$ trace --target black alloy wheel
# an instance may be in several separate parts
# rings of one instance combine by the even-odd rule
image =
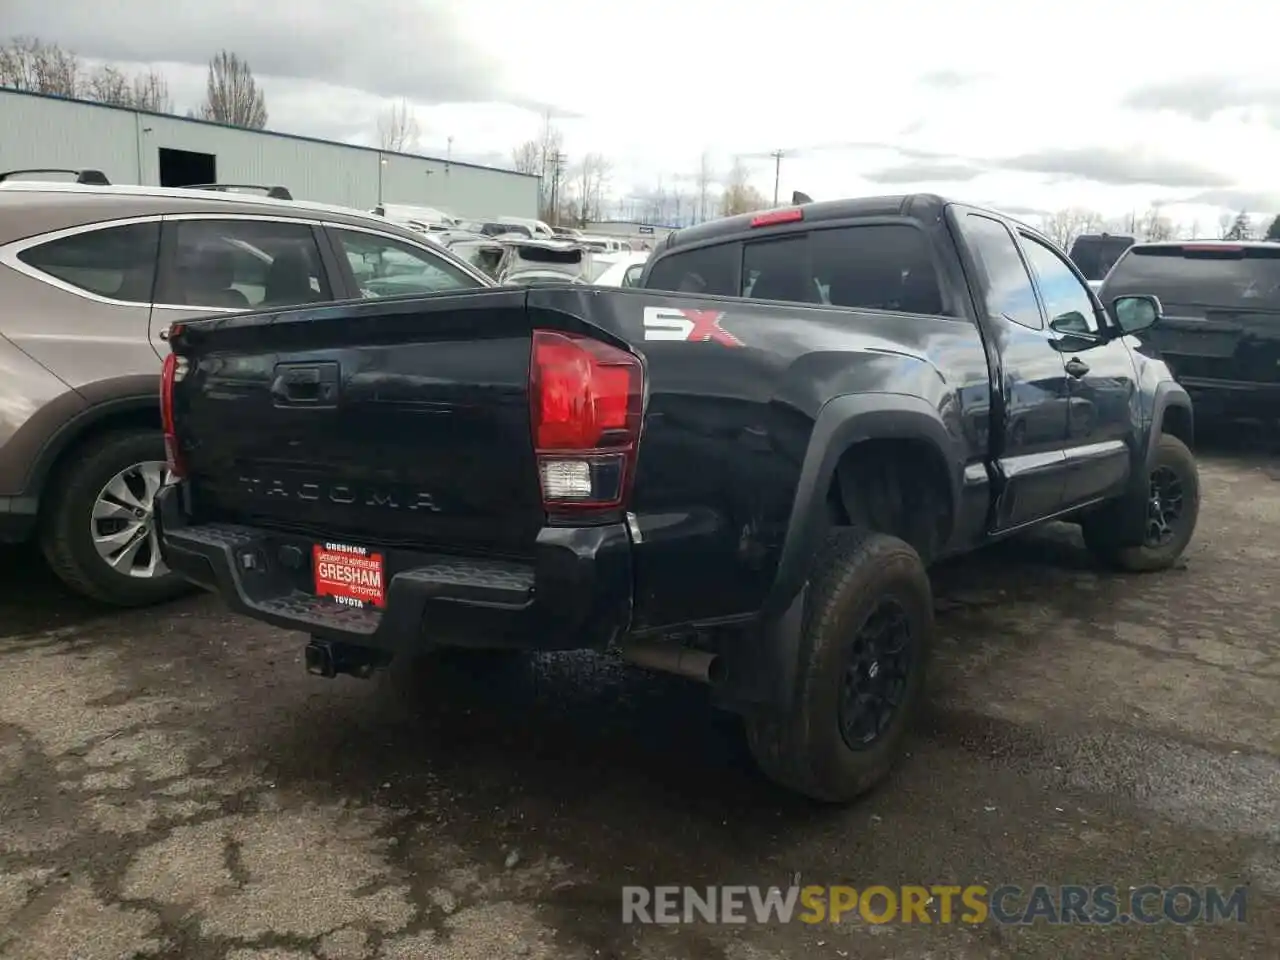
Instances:
[[[885,598],[872,611],[849,644],[838,707],[838,721],[842,737],[850,749],[862,751],[871,747],[891,725],[896,713],[906,698],[913,657],[913,646],[909,619],[903,607],[893,598]]]
[[[1184,514],[1184,494],[1182,481],[1174,470],[1165,465],[1160,465],[1152,473],[1150,479],[1150,491],[1148,499],[1145,545],[1153,547],[1161,547],[1172,541],[1177,534]]]

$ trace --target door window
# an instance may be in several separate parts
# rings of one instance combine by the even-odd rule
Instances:
[[[972,253],[986,279],[986,307],[989,315],[1003,317],[1015,323],[1033,329],[1043,329],[1043,322],[1030,277],[1019,253],[1012,235],[1002,223],[992,218],[968,213],[963,222],[963,232]]]
[[[145,304],[151,301],[156,272],[159,241],[159,223],[144,223],[108,227],[77,233],[30,247],[17,254],[18,259],[28,266],[75,288],[98,296],[120,301]]]
[[[167,273],[159,303],[211,309],[265,309],[333,300],[311,225],[304,223],[246,220],[201,220],[176,220],[165,227],[176,231],[172,269]]]
[[[406,295],[419,295],[478,288],[481,283],[463,270],[428,251],[388,237],[334,228],[333,232],[341,253],[347,258],[362,298],[379,298]]]
[[[1022,234],[1023,247],[1036,279],[1050,324],[1056,323],[1059,331],[1095,332],[1099,329],[1093,301],[1087,289],[1060,255],[1033,236]]]

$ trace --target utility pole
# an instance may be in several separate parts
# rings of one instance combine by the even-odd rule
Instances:
[[[560,187],[563,168],[568,159],[563,152],[557,152],[553,157],[553,174],[551,198],[551,225],[559,226],[560,206]]]
[[[773,199],[773,205],[776,207],[778,203],[780,176],[780,166],[784,153],[780,148],[770,155],[775,159],[775,179]]]

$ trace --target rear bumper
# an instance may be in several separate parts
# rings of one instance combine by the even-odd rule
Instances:
[[[630,538],[623,524],[577,528],[543,528],[531,561],[523,562],[469,559],[394,548],[383,550],[388,578],[385,609],[344,607],[312,593],[311,550],[316,538],[233,524],[188,525],[180,508],[181,488],[169,487],[158,496],[158,515],[164,557],[169,566],[185,578],[218,593],[234,611],[282,628],[305,632],[318,638],[398,654],[422,652],[436,646],[556,650],[606,647],[628,628],[631,606]]]

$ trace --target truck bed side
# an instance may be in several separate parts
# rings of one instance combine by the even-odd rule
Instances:
[[[827,450],[812,453],[815,429],[845,446],[871,435],[912,437],[945,469],[953,502],[948,539],[970,535],[958,527],[960,499],[970,497],[969,516],[986,517],[985,443],[989,405],[986,357],[976,329],[969,320],[666,294],[649,290],[545,288],[330,306],[316,310],[238,316],[188,325],[173,343],[190,368],[175,392],[174,406],[189,479],[190,522],[242,523],[329,540],[537,565],[539,539],[564,523],[543,511],[530,432],[529,381],[531,331],[545,329],[581,333],[632,351],[644,362],[646,397],[633,494],[625,512],[593,519],[593,524],[626,523],[631,543],[631,628],[641,630],[753,615],[773,584],[801,490],[807,512],[826,494],[836,466]]]

